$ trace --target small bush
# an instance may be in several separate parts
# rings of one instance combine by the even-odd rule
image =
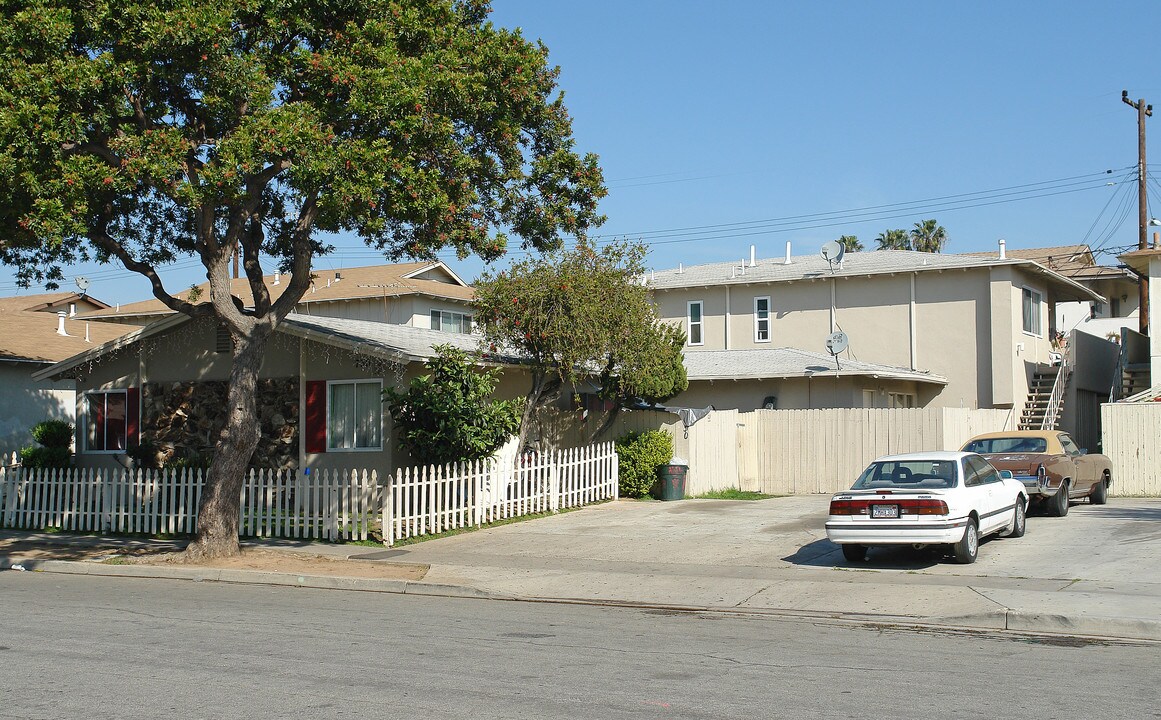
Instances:
[[[45,420],[32,427],[31,432],[33,438],[38,443],[46,448],[62,448],[67,449],[71,447],[74,435],[74,426],[65,420]]]
[[[21,463],[23,467],[36,469],[53,468],[69,468],[71,459],[71,450],[67,447],[30,446],[20,450]]]
[[[618,457],[619,481],[620,496],[625,497],[643,497],[649,494],[659,478],[659,469],[668,463],[672,456],[673,450],[671,435],[663,431],[648,431],[641,433],[632,432],[615,441]]]

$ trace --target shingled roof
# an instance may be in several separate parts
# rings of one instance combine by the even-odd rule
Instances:
[[[106,303],[72,292],[53,293],[5,297],[0,298],[0,360],[46,363],[53,363],[93,348],[122,335],[131,330],[121,325],[83,321],[77,316],[68,316],[70,305],[82,308],[107,308]],[[65,311],[64,329],[67,334],[58,333],[60,325],[58,311]]]
[[[385,264],[336,270],[313,270],[314,283],[297,305],[333,302],[358,299],[415,295],[467,302],[474,298],[474,289],[467,285],[441,262]],[[85,318],[125,322],[148,320],[173,314],[172,310],[156,298],[83,314]],[[263,277],[272,299],[279,297],[286,287],[290,276],[274,274]],[[247,305],[252,305],[253,300],[248,281],[244,278],[232,279],[232,293]],[[197,296],[209,303],[209,282],[197,286]],[[187,290],[180,295],[189,295]]]

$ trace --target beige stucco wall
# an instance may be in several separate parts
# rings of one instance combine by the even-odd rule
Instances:
[[[665,403],[670,406],[699,408],[713,405],[718,408],[745,411],[761,409],[765,397],[776,396],[777,409],[864,408],[863,391],[869,390],[874,392],[873,407],[888,408],[888,392],[915,394],[920,393],[916,383],[878,379],[828,376],[824,377],[729,381],[692,381],[688,390]]]
[[[826,335],[840,329],[849,336],[849,356],[859,361],[929,371],[949,379],[946,388],[923,383],[916,389],[920,404],[941,407],[1020,407],[1026,399],[1029,379],[1036,365],[1051,362],[1047,286],[1043,279],[1010,266],[902,273],[859,277],[826,277],[778,283],[725,286],[654,291],[660,318],[685,327],[688,301],[704,301],[704,346],[687,346],[687,352],[787,346],[824,353]],[[1022,290],[1026,287],[1042,294],[1040,336],[1022,330]],[[771,297],[771,343],[754,342],[754,297]],[[709,390],[698,390],[691,401],[709,397]],[[747,402],[759,392],[744,391]],[[714,391],[728,393],[719,382]],[[729,310],[729,334],[726,330],[727,306]]]

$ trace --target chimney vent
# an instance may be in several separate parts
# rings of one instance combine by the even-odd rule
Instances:
[[[999,259],[1006,259],[1006,241],[1001,238],[998,243],[999,249]]]
[[[67,333],[65,329],[65,324],[66,312],[62,310],[57,312],[58,320],[58,327],[56,333],[61,336],[67,336]]]
[[[750,247],[750,255],[749,266],[753,268],[756,264],[756,249],[755,245],[751,244]]]
[[[786,241],[786,251],[784,264],[788,265],[791,264],[791,241]]]

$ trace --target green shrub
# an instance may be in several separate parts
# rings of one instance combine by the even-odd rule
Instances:
[[[74,435],[74,426],[65,420],[45,420],[32,427],[31,433],[35,441],[46,448],[70,448],[72,444]]]
[[[641,433],[632,432],[615,441],[618,456],[619,488],[621,497],[642,497],[648,495],[659,478],[659,469],[668,463],[673,453],[672,438],[667,432],[654,430]]]
[[[21,463],[23,467],[36,469],[53,468],[69,468],[71,459],[71,452],[69,447],[28,446],[20,450]]]

